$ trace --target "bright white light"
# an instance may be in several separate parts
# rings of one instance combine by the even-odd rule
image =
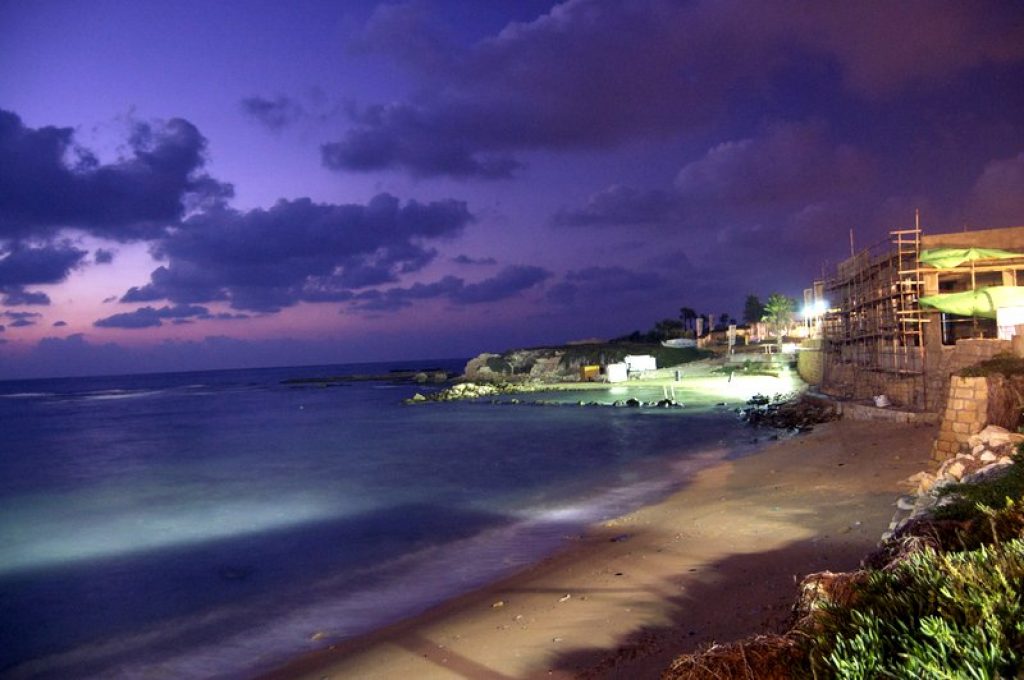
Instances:
[[[817,299],[812,304],[803,306],[802,314],[805,319],[813,319],[824,315],[828,308],[828,302],[822,299]]]

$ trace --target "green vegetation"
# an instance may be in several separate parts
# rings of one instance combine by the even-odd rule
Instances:
[[[666,367],[695,361],[714,355],[710,351],[693,348],[679,348],[665,347],[659,344],[623,341],[614,341],[610,343],[601,343],[574,345],[565,347],[565,352],[560,360],[560,365],[564,367],[576,365],[588,365],[620,362],[628,354],[638,355],[647,354],[655,356],[658,367]]]
[[[958,484],[945,487],[941,494],[954,500],[937,508],[935,521],[900,539],[907,553],[899,556],[884,568],[868,572],[845,606],[834,603],[826,604],[810,644],[810,664],[814,677],[860,678],[1014,678],[1024,667],[1024,539],[1024,445],[1020,446],[1014,462],[1002,477],[969,484]]]
[[[1024,541],[1015,539],[1003,544],[996,544],[969,551],[945,553],[926,548],[907,557],[890,570],[873,571],[857,591],[853,608],[826,607],[825,629],[816,637],[811,659],[816,676],[856,679],[879,678],[964,678],[996,678],[1015,677],[1024,657]]]
[[[1008,353],[997,355],[990,359],[964,369],[959,372],[960,377],[987,377],[998,374],[1006,376],[1024,375],[1024,359]]]
[[[762,320],[768,323],[778,337],[779,344],[781,343],[783,335],[791,322],[793,317],[795,307],[795,303],[793,299],[778,293],[772,293],[764,307],[764,314]]]

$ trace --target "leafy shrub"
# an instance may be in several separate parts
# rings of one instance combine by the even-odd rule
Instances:
[[[825,605],[824,627],[812,641],[811,660],[814,676],[856,679],[881,678],[990,679],[1015,676],[1024,661],[1024,541],[1014,539],[1006,543],[984,546],[972,551],[941,553],[929,549],[913,554],[890,569],[871,572],[860,590],[854,609]]]

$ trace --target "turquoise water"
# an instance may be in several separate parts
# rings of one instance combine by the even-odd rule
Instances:
[[[681,484],[689,473],[750,439],[730,409],[712,405],[718,394],[682,410],[583,408],[571,405],[580,399],[610,401],[623,396],[601,393],[542,395],[567,405],[538,407],[461,403],[403,406],[416,386],[361,382],[329,389],[281,385],[284,378],[349,373],[372,373],[417,365],[395,363],[0,383],[0,416],[4,441],[0,462],[0,674],[6,677],[248,677],[301,653],[371,630],[513,571],[555,550],[588,523],[622,513]]]

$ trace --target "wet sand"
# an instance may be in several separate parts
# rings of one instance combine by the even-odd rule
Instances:
[[[690,484],[663,501],[591,528],[568,549],[514,576],[442,604],[417,617],[301,657],[266,677],[275,679],[371,678],[504,680],[526,678],[657,678],[673,657],[714,641],[726,641],[787,626],[796,591],[796,581],[808,572],[853,569],[886,529],[906,477],[927,466],[933,427],[870,422],[840,421],[774,444],[756,454],[703,470]]]

